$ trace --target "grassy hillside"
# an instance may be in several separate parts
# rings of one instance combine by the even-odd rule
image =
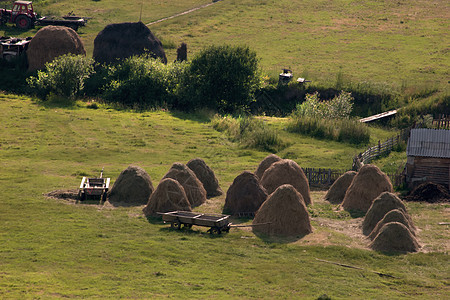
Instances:
[[[170,60],[176,59],[175,47],[182,42],[187,42],[190,57],[210,44],[245,44],[256,51],[266,72],[275,77],[283,67],[290,67],[297,76],[303,76],[318,82],[335,82],[337,77],[357,83],[364,82],[383,85],[388,89],[401,89],[405,92],[413,93],[417,91],[438,89],[447,90],[449,72],[448,35],[450,3],[441,0],[385,1],[370,0],[357,2],[345,0],[332,1],[302,0],[222,0],[211,6],[180,17],[150,26],[151,30],[163,41]],[[35,1],[36,10],[43,15],[48,14],[62,15],[72,10],[80,15],[92,17],[87,26],[78,31],[89,53],[93,52],[93,40],[100,30],[110,23],[139,20],[140,5],[114,0],[92,1],[88,0],[76,1]],[[211,2],[196,0],[183,1],[169,0],[147,0],[143,2],[142,22],[147,23]],[[0,28],[0,35],[34,35],[37,29],[22,33],[12,27]]]
[[[323,201],[324,191],[312,191],[313,204],[309,209],[315,232],[298,241],[270,241],[255,236],[247,229],[232,229],[230,233],[222,236],[210,236],[203,227],[181,232],[169,229],[167,225],[146,221],[141,211],[142,207],[127,207],[115,208],[46,198],[43,194],[56,189],[76,189],[83,175],[96,176],[104,166],[106,176],[115,180],[120,172],[130,164],[140,165],[150,174],[155,186],[174,161],[184,162],[199,155],[213,168],[225,192],[234,178],[245,169],[254,170],[259,162],[267,153],[239,148],[213,129],[206,120],[161,111],[140,113],[103,108],[89,110],[85,104],[67,106],[62,103],[37,103],[26,97],[0,94],[0,118],[4,127],[0,134],[0,183],[0,298],[11,299],[36,298],[159,298],[174,297],[182,299],[203,298],[258,298],[301,298],[314,299],[325,293],[334,299],[363,298],[391,299],[400,298],[442,299],[448,295],[448,231],[436,223],[448,220],[448,205],[408,203],[407,207],[419,231],[419,238],[423,246],[423,253],[403,255],[387,255],[370,251],[358,227],[362,219],[353,219],[347,212],[335,212],[335,207]],[[285,133],[284,137],[293,143],[290,150],[300,164],[321,165],[324,160],[338,168],[348,153],[359,149],[336,143],[327,143]],[[206,212],[220,212],[224,202],[224,195],[209,200],[197,210]],[[317,259],[353,265],[364,269],[350,269],[327,263]],[[282,127],[282,120],[269,119],[270,124]],[[371,271],[383,272],[396,278],[378,276]],[[248,220],[232,220],[239,224]]]

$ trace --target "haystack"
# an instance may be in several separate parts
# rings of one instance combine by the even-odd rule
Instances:
[[[285,237],[290,236],[302,236],[312,232],[309,216],[305,203],[301,194],[291,185],[285,184],[277,188],[260,207],[256,214],[252,224],[254,225],[253,230],[255,233],[259,233],[270,236],[281,236]]]
[[[165,63],[167,63],[167,59],[162,44],[142,22],[135,23],[120,23],[107,25],[97,36],[94,41],[94,46],[93,57],[96,62],[103,63],[110,63],[114,62],[118,59],[124,59],[133,56],[148,53],[155,58],[159,58]]]
[[[187,61],[187,44],[183,42],[177,49],[177,57],[176,61],[179,62]]]
[[[404,224],[396,222],[392,222],[386,224],[381,228],[379,233],[374,239],[369,246],[372,249],[377,251],[396,252],[417,252],[420,247],[418,241]]]
[[[353,180],[357,173],[358,172],[352,171],[348,171],[340,176],[332,185],[328,191],[325,197],[325,200],[329,201],[331,203],[337,204],[342,203],[343,200],[346,192]]]
[[[259,182],[259,178],[255,174],[245,171],[235,178],[232,184],[227,191],[224,208],[224,213],[235,215],[241,214],[250,215],[254,214],[259,208],[263,202],[267,199],[267,195],[266,191]]]
[[[142,210],[146,216],[157,216],[157,212],[167,212],[180,210],[183,211],[191,211],[191,207],[188,200],[184,189],[179,182],[175,180],[170,178],[166,178],[161,181],[155,190],[150,197],[146,207]]]
[[[131,204],[138,205],[147,204],[150,196],[154,190],[151,180],[150,175],[146,171],[139,167],[135,166],[129,166],[128,168],[121,172],[108,194],[108,199],[110,203],[115,204]]]
[[[380,220],[384,217],[386,213],[394,209],[399,209],[403,211],[406,217],[410,220],[409,214],[408,214],[405,206],[401,200],[394,194],[389,192],[383,192],[375,199],[367,212],[362,225],[364,235],[370,234]]]
[[[281,160],[281,158],[274,154],[270,154],[262,160],[258,166],[257,171],[256,169],[255,175],[259,177],[260,179],[262,178],[265,171],[274,163]]]
[[[429,203],[446,202],[450,202],[450,194],[447,189],[447,188],[441,185],[434,183],[430,182],[426,182],[421,184],[411,191],[410,195],[404,198],[405,200],[410,201],[424,201]]]
[[[192,170],[203,185],[207,193],[208,198],[222,195],[223,192],[219,185],[218,181],[212,169],[207,165],[203,159],[199,158],[196,158],[191,160],[187,163],[187,167]]]
[[[310,191],[308,181],[303,171],[296,162],[288,159],[284,159],[279,161],[272,164],[264,173],[261,179],[261,183],[269,195],[273,192],[280,186],[284,184],[290,184],[300,192],[304,200],[306,205],[311,204]]]
[[[27,70],[32,71],[42,69],[45,67],[45,63],[53,61],[55,58],[65,54],[86,55],[86,52],[83,44],[77,33],[71,28],[60,26],[47,26],[40,29],[33,38],[30,43],[26,52],[29,66]]]
[[[363,166],[353,180],[345,195],[344,199],[342,203],[342,207],[347,210],[357,210],[365,212],[369,209],[374,199],[383,192],[392,192],[393,188],[388,176],[384,173],[375,165],[368,164]]]
[[[379,232],[382,227],[383,226],[388,223],[395,222],[401,223],[407,227],[414,236],[415,236],[415,228],[414,226],[406,216],[404,211],[399,209],[394,209],[386,213],[386,214],[377,224],[368,237],[372,240],[377,236]]]
[[[174,163],[171,168],[168,172],[162,179],[171,178],[177,180],[183,187],[190,203],[191,207],[195,207],[200,205],[206,202],[206,191],[202,184],[196,176],[194,172],[185,165],[181,163]]]

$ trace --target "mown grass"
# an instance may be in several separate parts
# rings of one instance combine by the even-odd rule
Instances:
[[[140,165],[150,174],[155,185],[174,161],[185,162],[194,157],[202,157],[214,170],[225,192],[236,175],[245,169],[254,170],[267,152],[243,149],[213,129],[205,118],[171,114],[163,111],[145,112],[119,111],[100,105],[95,109],[88,109],[84,103],[71,104],[57,99],[49,103],[35,102],[26,97],[0,94],[0,116],[3,128],[0,134],[0,186],[0,297],[7,299],[40,298],[158,298],[173,297],[182,299],[203,298],[258,298],[316,298],[324,293],[335,299],[360,298],[408,298],[439,299],[448,296],[448,234],[437,223],[446,220],[447,205],[406,204],[415,223],[422,231],[418,234],[428,253],[401,255],[387,255],[368,250],[366,241],[349,237],[345,233],[322,224],[319,218],[325,218],[343,228],[354,219],[344,212],[333,213],[334,207],[321,200],[325,192],[313,190],[313,199],[317,204],[310,207],[314,233],[296,242],[273,242],[255,237],[248,229],[234,229],[224,236],[211,236],[198,226],[192,231],[175,231],[160,223],[148,223],[141,211],[142,207],[111,208],[95,205],[76,204],[44,197],[43,193],[58,189],[75,189],[84,175],[96,176],[104,166],[106,176],[115,180],[120,172],[130,164]],[[281,131],[280,135],[293,144],[278,155],[292,153],[300,164],[320,164],[327,160],[336,166],[345,159],[345,153],[356,149],[334,142],[324,142]],[[207,200],[198,210],[206,212],[221,212],[224,196]],[[365,270],[348,269],[315,260],[320,259],[358,266]],[[284,128],[284,119],[264,118],[273,128]],[[387,273],[397,278],[380,277],[371,270]]]

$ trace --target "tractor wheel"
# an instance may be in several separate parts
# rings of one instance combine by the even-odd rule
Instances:
[[[21,15],[16,18],[16,25],[17,27],[25,30],[30,28],[31,26],[31,19],[26,16]]]

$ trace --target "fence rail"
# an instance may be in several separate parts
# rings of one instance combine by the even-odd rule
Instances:
[[[391,138],[382,143],[379,140],[378,145],[369,148],[364,152],[357,155],[357,157],[361,163],[366,164],[381,156],[389,154],[395,146],[399,145],[402,141],[407,141],[411,128],[407,128],[402,130],[398,135]]]
[[[332,185],[337,178],[338,178],[348,170],[333,169],[319,168],[302,168],[305,174],[308,179],[310,185],[315,185],[328,186]]]
[[[432,123],[433,127],[437,128],[438,129],[450,129],[450,115],[439,114],[437,119],[433,119]]]

